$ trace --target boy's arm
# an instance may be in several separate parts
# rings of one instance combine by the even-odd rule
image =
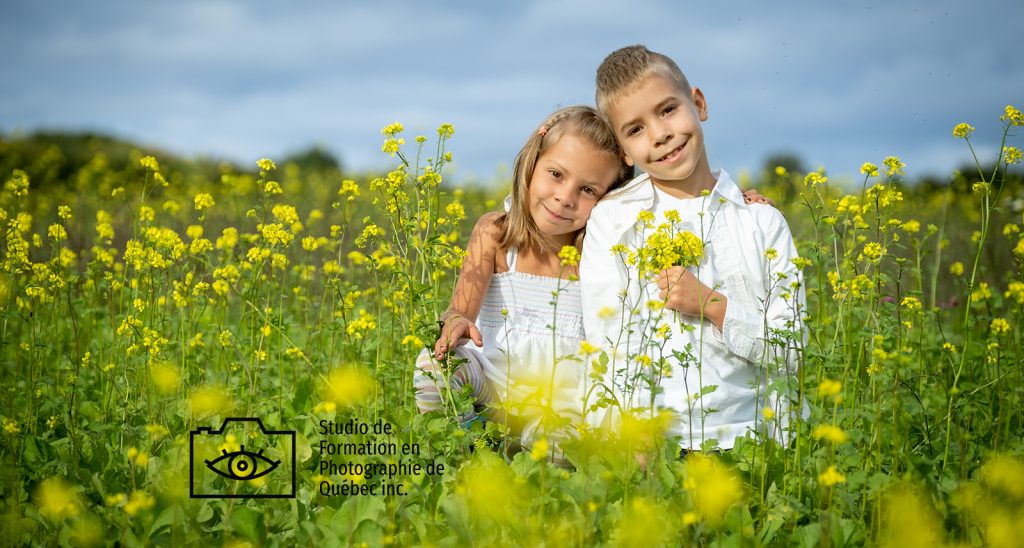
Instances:
[[[483,342],[480,334],[474,323],[477,317],[494,271],[501,229],[494,223],[502,214],[491,211],[480,218],[474,228],[467,246],[467,254],[463,262],[462,269],[454,290],[449,308],[442,314],[441,319],[444,323],[439,339],[435,343],[435,355],[440,359],[460,339],[467,335],[480,347]]]
[[[805,310],[805,296],[802,273],[793,261],[798,255],[789,227],[780,211],[766,207],[757,222],[764,236],[764,250],[756,257],[745,257],[747,268],[760,268],[760,276],[755,276],[745,273],[747,283],[753,285],[755,279],[763,279],[764,287],[751,286],[758,303],[744,303],[739,299],[728,299],[721,330],[715,334],[717,341],[730,351],[754,363],[776,364],[795,371],[798,356],[794,348],[802,346],[772,331],[797,332],[801,344],[803,340],[803,317]]]
[[[598,349],[592,360],[604,352],[608,353],[609,359],[606,370],[595,378],[591,378],[593,363],[586,363],[580,393],[586,406],[593,405],[604,391],[599,385],[609,388],[613,386],[615,360],[613,356],[619,341],[622,322],[622,295],[628,283],[621,259],[611,252],[611,247],[619,242],[619,236],[613,228],[614,215],[595,209],[587,226],[579,270],[580,274],[584,328],[586,340]],[[593,412],[583,409],[587,424],[598,426],[603,423],[609,409],[605,408]]]

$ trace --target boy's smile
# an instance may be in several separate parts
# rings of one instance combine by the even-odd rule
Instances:
[[[708,184],[714,184],[704,149],[701,122],[707,120],[707,105],[702,92],[695,87],[689,95],[666,77],[651,75],[632,91],[618,98],[609,110],[612,127],[624,150],[626,162],[639,167],[650,175],[655,182],[677,187],[694,195]]]

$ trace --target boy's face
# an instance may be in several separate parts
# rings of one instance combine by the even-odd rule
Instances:
[[[634,90],[620,97],[609,109],[609,116],[612,127],[624,151],[626,163],[637,166],[659,182],[688,181],[698,168],[707,164],[705,153],[701,123],[707,119],[707,106],[702,92],[696,87],[688,94],[667,78],[657,75],[651,75]]]

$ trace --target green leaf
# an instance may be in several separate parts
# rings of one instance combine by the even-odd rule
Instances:
[[[243,506],[235,508],[230,519],[234,532],[251,540],[259,542],[262,540],[265,530],[263,519],[263,513],[248,507]]]

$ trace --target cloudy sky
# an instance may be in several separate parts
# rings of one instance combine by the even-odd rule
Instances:
[[[1024,107],[1024,60],[1017,35],[1024,20],[1024,3],[1019,0],[966,2],[950,0],[866,2],[777,1],[685,2],[671,0],[508,2],[402,1],[364,2],[322,1],[72,1],[0,0],[0,131],[7,134],[41,128],[103,131],[185,155],[203,154],[247,163],[322,144],[351,168],[387,167],[389,159],[380,152],[382,126],[402,120],[410,137],[450,121],[455,127],[456,178],[489,180],[513,159],[523,141],[547,113],[561,106],[593,102],[593,72],[605,55],[619,47],[637,42],[673,57],[709,100],[710,118],[705,127],[711,164],[731,171],[756,170],[771,153],[796,152],[810,168],[825,166],[833,176],[855,173],[861,163],[899,154],[912,174],[944,174],[968,158],[964,143],[951,137],[952,126],[964,120],[975,125],[978,150],[992,154],[998,144],[999,116],[1007,103]]]

